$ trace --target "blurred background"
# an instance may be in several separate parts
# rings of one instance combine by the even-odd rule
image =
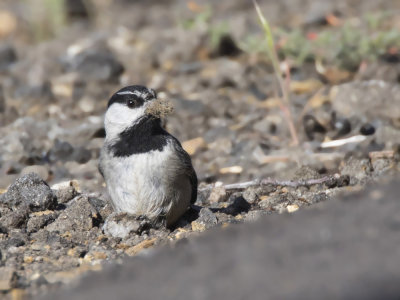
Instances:
[[[271,175],[289,178],[294,167],[303,164],[312,165],[319,173],[336,172],[348,154],[365,155],[372,151],[391,150],[400,136],[399,106],[392,104],[399,101],[400,59],[400,3],[396,1],[349,0],[329,1],[304,0],[260,1],[261,11],[270,24],[279,67],[277,72],[270,57],[265,35],[252,1],[199,1],[59,0],[3,0],[0,4],[0,188],[5,189],[19,174],[34,171],[51,183],[73,178],[81,181],[84,188],[93,191],[101,190],[103,182],[97,170],[97,161],[104,134],[102,119],[109,96],[123,85],[142,84],[156,89],[160,95],[172,101],[175,111],[167,122],[168,129],[181,140],[192,157],[201,182],[233,182]],[[343,146],[323,147],[324,143],[361,134],[367,138]],[[298,137],[298,144],[291,136],[286,116],[290,110],[292,119]],[[276,79],[277,75],[284,79],[288,102],[281,101],[282,90]],[[359,80],[375,80],[361,85]],[[349,101],[349,95],[354,95],[355,101]]]

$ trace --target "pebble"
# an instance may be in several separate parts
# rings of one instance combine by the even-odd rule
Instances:
[[[201,231],[205,229],[208,229],[215,226],[218,222],[218,220],[215,214],[208,208],[202,208],[199,213],[199,217],[196,221],[192,222],[192,228],[195,227],[193,230],[197,231]]]
[[[105,234],[115,237],[124,239],[128,237],[129,235],[134,234],[140,234],[146,227],[150,227],[150,223],[144,218],[138,217],[124,213],[113,213],[108,217],[103,226],[103,230]]]
[[[153,246],[157,240],[156,238],[152,238],[143,241],[136,245],[125,250],[125,253],[130,256],[134,256],[135,255],[141,251],[145,249],[149,248]]]
[[[373,125],[369,123],[366,123],[362,125],[360,129],[360,134],[365,135],[373,135],[375,132],[376,131],[374,126]]]

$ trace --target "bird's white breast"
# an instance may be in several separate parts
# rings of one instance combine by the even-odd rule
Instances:
[[[115,157],[103,149],[102,156],[100,163],[103,171],[107,186],[108,191],[112,200],[116,211],[140,215],[145,215],[151,218],[155,218],[160,215],[170,216],[166,223],[174,222],[186,210],[190,203],[191,187],[188,179],[185,177],[176,173],[176,163],[178,161],[172,145],[167,144],[162,151],[154,150],[149,152],[123,157]]]

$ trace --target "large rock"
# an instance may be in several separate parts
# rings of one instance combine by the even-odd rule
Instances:
[[[58,217],[53,223],[49,224],[46,228],[49,232],[56,232],[63,233],[69,231],[88,231],[100,223],[100,216],[94,207],[90,203],[86,196],[78,196],[72,200],[68,203],[66,208]]]
[[[32,211],[41,211],[53,208],[56,204],[56,198],[53,192],[44,180],[43,180],[35,173],[29,173],[17,179],[10,187],[5,194],[0,195],[0,203],[4,204],[13,210],[18,210],[24,208],[28,208]]]
[[[365,121],[372,121],[378,119],[397,119],[400,114],[400,85],[378,80],[368,81],[352,82],[336,86],[331,89],[330,97],[332,102],[333,108],[340,116],[350,117],[355,116],[364,120]]]

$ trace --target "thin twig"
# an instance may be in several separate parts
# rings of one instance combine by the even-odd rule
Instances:
[[[289,92],[288,93],[289,87],[285,83],[279,63],[279,59],[276,51],[272,33],[270,26],[267,20],[264,16],[256,0],[253,0],[253,4],[254,6],[260,22],[264,30],[266,38],[267,44],[267,52],[272,63],[273,68],[279,85],[281,90],[283,100],[281,107],[284,113],[285,119],[288,124],[293,143],[295,146],[299,144],[299,141],[293,119],[290,109]],[[287,77],[287,80],[290,80],[290,77]],[[287,71],[290,72],[290,69]]]
[[[310,186],[324,183],[337,180],[341,176],[338,174],[333,174],[335,175],[330,175],[319,178],[314,179],[302,180],[278,180],[270,178],[260,179],[255,179],[251,181],[244,182],[224,185],[220,186],[226,190],[242,190],[252,186],[265,185],[294,187],[294,188],[302,186]],[[205,191],[212,190],[215,186],[214,184],[210,184],[203,188],[199,189],[199,192],[203,192]]]

